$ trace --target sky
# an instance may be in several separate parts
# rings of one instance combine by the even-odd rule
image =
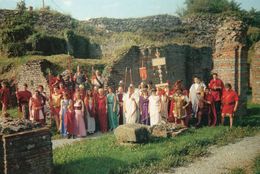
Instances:
[[[105,17],[120,18],[139,17],[155,15],[160,14],[169,14],[176,15],[177,10],[184,7],[184,0],[45,0],[45,5],[49,6],[53,9],[63,13],[68,14],[77,19],[81,20],[85,20],[90,18]],[[241,3],[241,7],[247,10],[253,7],[258,10],[260,10],[260,0],[235,0],[240,3]],[[13,9],[16,7],[16,3],[20,0],[0,0],[0,9]],[[42,0],[25,0],[27,6],[32,6],[38,9],[42,7]]]

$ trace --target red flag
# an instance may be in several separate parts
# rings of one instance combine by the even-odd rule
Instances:
[[[142,80],[146,80],[147,78],[147,71],[146,67],[140,67],[139,69],[140,77]]]

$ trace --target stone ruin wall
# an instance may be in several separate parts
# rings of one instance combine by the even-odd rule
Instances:
[[[3,135],[0,133],[0,172],[4,171],[4,148],[2,138]]]
[[[248,50],[246,46],[246,35],[247,27],[240,21],[230,18],[222,22],[218,28],[214,43],[210,46],[201,47],[199,48],[188,45],[183,45],[173,44],[159,47],[161,55],[161,57],[166,57],[167,67],[168,74],[164,76],[172,82],[176,81],[178,79],[182,79],[187,88],[191,85],[193,76],[196,75],[202,78],[207,85],[210,79],[210,72],[217,72],[224,83],[229,82],[238,93],[240,100],[238,115],[246,115],[246,109],[248,85],[248,69],[247,58]],[[141,65],[142,53],[145,48],[135,47],[135,49],[130,49],[128,53],[123,56],[119,61],[114,63],[112,70],[110,79],[116,82],[120,80],[124,80],[126,66],[132,69],[134,84],[139,84],[140,80],[138,69]],[[153,76],[153,73],[151,65],[151,58],[155,57],[154,54],[156,48],[149,47],[151,55],[146,64],[148,68],[148,78],[158,82],[158,78]]]
[[[251,71],[252,75],[251,74],[252,94],[252,102],[255,103],[260,104],[260,42],[257,42],[254,48],[255,52],[253,59],[252,57],[251,67]]]
[[[43,128],[44,129],[35,130],[14,134],[3,136],[2,140],[4,145],[4,174],[36,174],[34,173],[41,174],[52,174],[52,148],[51,137],[49,129]]]
[[[50,92],[47,79],[47,72],[45,72],[48,68],[51,69],[52,65],[49,61],[45,60],[32,60],[34,61],[30,61],[25,64],[21,66],[18,75],[18,86],[19,90],[22,90],[23,88],[23,84],[26,83],[28,84],[28,89],[33,92],[34,91],[37,89],[38,85],[43,85],[44,89],[44,90],[47,94],[49,97]]]
[[[213,57],[214,67],[213,71],[218,73],[220,77],[224,83],[231,83],[234,90],[238,92],[239,96],[239,107],[238,115],[245,115],[246,113],[247,98],[248,84],[248,72],[247,57],[248,51],[246,45],[246,37],[247,27],[240,21],[238,21],[231,19],[224,22],[219,28],[216,37],[215,51]]]
[[[205,83],[208,83],[209,77],[210,72],[212,68],[211,48],[208,47],[196,48],[190,46],[173,44],[174,45],[168,45],[158,48],[160,49],[161,57],[165,57],[167,65],[163,67],[163,72],[164,82],[169,79],[172,84],[177,80],[182,79],[184,83],[183,83],[187,88],[191,85],[193,76],[198,76],[205,80]],[[112,69],[110,79],[113,83],[117,83],[121,80],[125,80],[125,71],[126,67],[131,68],[132,70],[133,81],[136,86],[140,83],[141,80],[139,76],[139,68],[142,64],[143,59],[143,65],[147,67],[148,73],[148,77],[146,82],[152,81],[155,84],[159,82],[158,73],[154,77],[154,73],[151,60],[156,57],[155,55],[156,49],[155,47],[145,48],[140,48],[136,46],[130,49],[117,63],[116,61]],[[145,52],[149,52],[152,54],[147,58],[143,53]],[[130,82],[129,72],[128,70],[127,83],[127,87]],[[165,72],[167,68],[167,75]]]
[[[52,149],[51,134],[48,128],[32,128],[32,123],[23,123],[19,120],[8,122],[0,120],[2,126],[0,130],[0,173],[3,174],[51,174],[52,172],[53,159],[52,158]],[[20,125],[14,125],[18,123]]]

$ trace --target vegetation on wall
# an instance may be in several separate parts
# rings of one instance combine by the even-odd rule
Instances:
[[[28,48],[29,51],[27,52],[30,54],[51,55],[58,54],[63,54],[67,52],[67,45],[65,39],[47,35],[46,34],[38,33],[34,33],[34,34],[30,36],[27,40]]]
[[[64,35],[66,40],[68,44],[68,50],[69,54],[75,56],[73,57],[81,58],[88,57],[89,53],[88,46],[89,48],[89,40],[86,38],[82,36],[76,34],[71,30],[67,30],[69,31],[65,31]]]

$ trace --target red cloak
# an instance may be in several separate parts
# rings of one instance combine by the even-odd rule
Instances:
[[[67,128],[68,133],[72,135],[76,135],[76,129],[75,131],[76,126],[74,125],[76,125],[75,118],[75,112],[74,110],[70,111],[69,112],[69,108],[66,113],[65,120],[64,119],[65,123],[65,127]]]
[[[102,132],[107,132],[107,124],[108,126],[107,118],[106,103],[106,96],[99,96],[97,99],[97,113],[98,119],[100,126],[101,133]]]

